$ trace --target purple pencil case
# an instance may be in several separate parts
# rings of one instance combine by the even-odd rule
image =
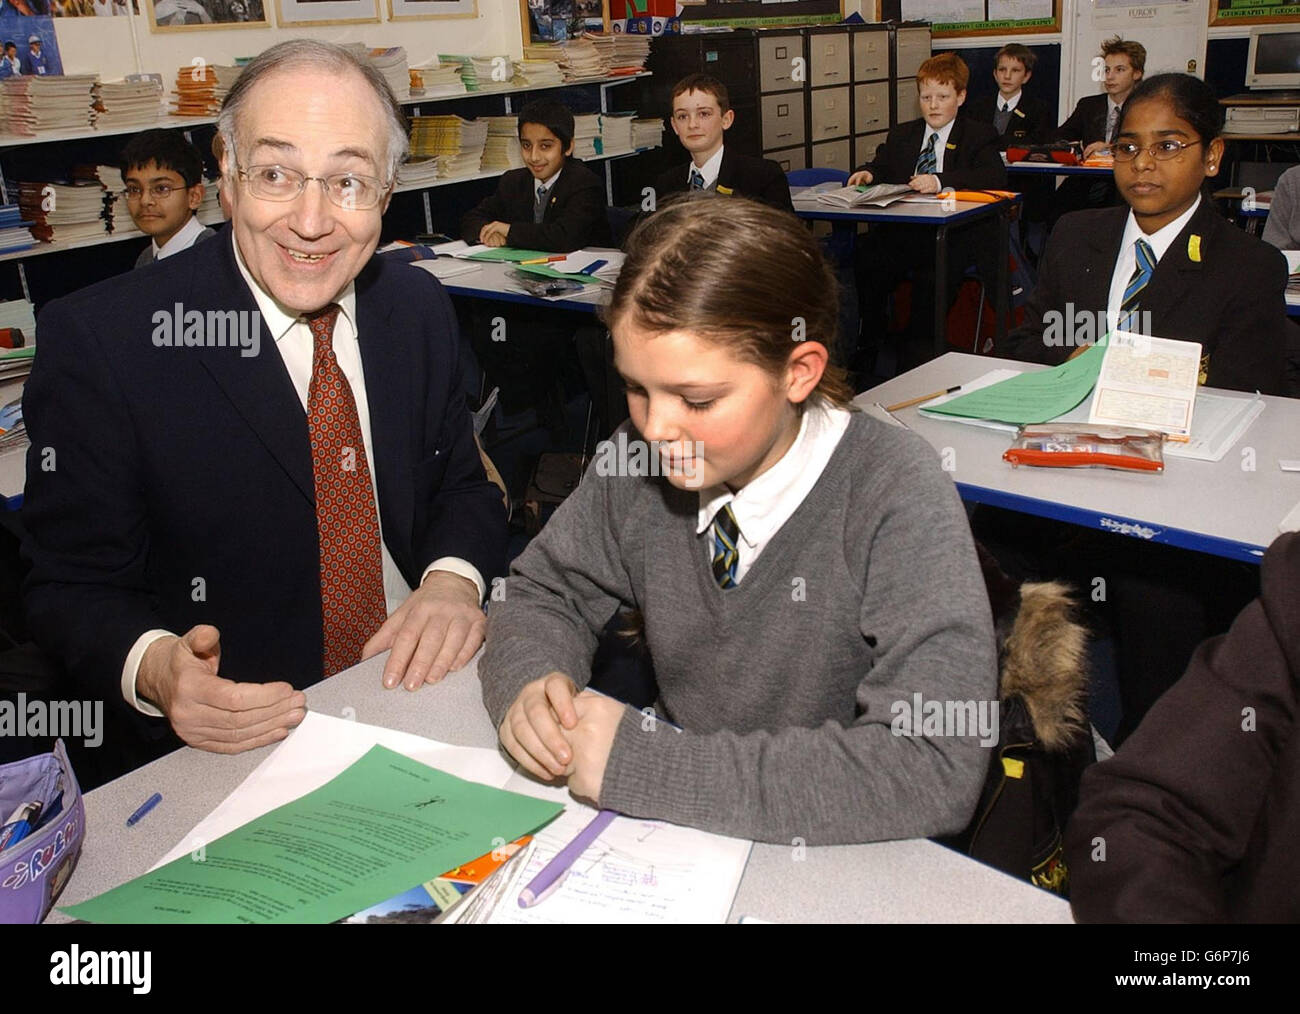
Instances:
[[[84,801],[61,739],[56,742],[54,751],[0,766],[0,822],[39,801],[41,809],[33,815],[24,836],[15,840],[13,826],[0,826],[0,843],[6,842],[4,830],[10,835],[0,854],[0,923],[38,923],[45,918],[77,864],[85,833]]]

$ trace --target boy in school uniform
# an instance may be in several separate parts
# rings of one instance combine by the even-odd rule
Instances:
[[[1013,42],[1002,47],[996,54],[994,76],[998,89],[996,95],[983,95],[970,100],[962,113],[978,121],[992,124],[999,135],[998,147],[1004,151],[1013,144],[1033,144],[1042,142],[1051,131],[1052,117],[1045,102],[1027,93],[1024,87],[1032,78],[1037,56],[1027,47]]]
[[[871,161],[850,176],[848,184],[907,183],[918,193],[935,194],[944,189],[1001,189],[1006,187],[1006,174],[993,125],[957,114],[966,99],[969,69],[963,60],[951,52],[928,58],[916,72],[922,117],[893,127]],[[916,355],[928,357],[933,336],[932,311],[935,299],[934,237],[930,230],[912,226],[873,226],[859,249],[857,279],[862,327],[858,351],[853,365],[860,378],[872,368],[877,343],[886,330],[886,302],[893,288],[910,271],[913,275],[909,336]],[[965,269],[997,246],[981,227],[950,233],[946,291],[952,296]],[[978,264],[985,277],[992,278],[996,264]]]
[[[655,185],[656,200],[661,201],[672,194],[690,191],[710,191],[726,196],[734,195],[758,200],[775,207],[793,212],[787,177],[776,162],[743,154],[725,145],[725,132],[734,123],[735,113],[730,107],[728,91],[722,82],[706,74],[692,74],[677,81],[672,92],[670,126],[691,157],[691,161],[674,166],[659,176]]]
[[[607,246],[609,237],[604,181],[581,162],[572,158],[575,131],[573,114],[559,102],[539,100],[526,105],[519,115],[518,131],[525,167],[508,171],[501,177],[496,192],[462,217],[460,234],[467,243],[567,253],[587,246]]]
[[[202,158],[198,150],[174,130],[150,129],[133,136],[123,150],[119,165],[125,185],[126,207],[136,227],[152,238],[151,242],[140,254],[134,266],[140,268],[176,254],[216,234],[214,230],[201,224],[195,214],[206,192],[202,177]]]

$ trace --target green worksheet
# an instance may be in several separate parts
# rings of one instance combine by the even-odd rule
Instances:
[[[1096,385],[1106,348],[1099,342],[1075,358],[1049,370],[1028,372],[954,398],[942,404],[925,407],[926,414],[959,416],[1019,425],[1037,424],[1057,418],[1079,405],[1091,392]]]
[[[361,910],[540,828],[562,811],[563,806],[456,778],[380,746],[376,747],[321,788],[269,812],[191,854],[85,902],[61,909],[68,915],[91,922],[142,923],[328,923]]]
[[[497,247],[469,255],[466,259],[485,261],[516,262],[544,259],[556,255],[543,251],[533,251],[507,247]]]

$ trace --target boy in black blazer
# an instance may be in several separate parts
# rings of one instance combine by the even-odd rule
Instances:
[[[508,171],[501,177],[497,191],[463,216],[460,231],[466,243],[566,253],[588,246],[602,246],[610,243],[604,181],[579,161],[571,158],[574,144],[574,120],[571,112],[557,101],[537,101],[529,104],[520,112],[518,130],[525,167]]]
[[[734,122],[735,112],[730,108],[728,91],[721,81],[706,74],[692,74],[678,81],[673,88],[670,125],[684,147],[692,156],[692,160],[675,166],[658,176],[655,186],[656,201],[661,201],[672,194],[694,190],[712,191],[725,196],[735,195],[754,199],[794,213],[787,178],[777,162],[743,154],[724,144],[724,133]]]
[[[916,72],[923,117],[895,126],[877,150],[875,158],[849,177],[848,184],[906,183],[919,193],[935,194],[944,189],[1001,189],[1006,187],[1006,175],[993,125],[956,115],[966,98],[969,70],[965,62],[951,52],[928,58]],[[922,361],[930,355],[933,342],[933,310],[935,299],[934,235],[930,229],[904,225],[872,226],[859,249],[857,276],[861,322],[858,353],[851,365],[862,380],[873,369],[876,350],[887,329],[886,302],[895,285],[911,271],[913,283],[909,327],[911,358]],[[963,274],[978,259],[981,275],[992,280],[996,267],[990,256],[998,245],[988,227],[1005,227],[1001,220],[950,231],[947,278],[942,280],[951,299]]]
[[[985,94],[972,99],[965,105],[962,114],[981,122],[992,124],[999,135],[998,147],[1004,151],[1011,145],[1029,145],[1043,142],[1052,131],[1053,117],[1043,101],[1029,94],[1024,87],[1031,79],[1036,60],[1035,54],[1026,46],[1014,43],[1003,46],[996,55],[994,77],[998,87],[997,94]]]

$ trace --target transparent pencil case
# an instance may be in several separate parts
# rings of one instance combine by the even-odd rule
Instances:
[[[1003,459],[1014,466],[1025,465],[1041,467],[1080,468],[1100,467],[1130,471],[1163,472],[1163,434],[1144,429],[1076,423],[1046,423],[1020,427],[1013,442],[1003,455]]]

